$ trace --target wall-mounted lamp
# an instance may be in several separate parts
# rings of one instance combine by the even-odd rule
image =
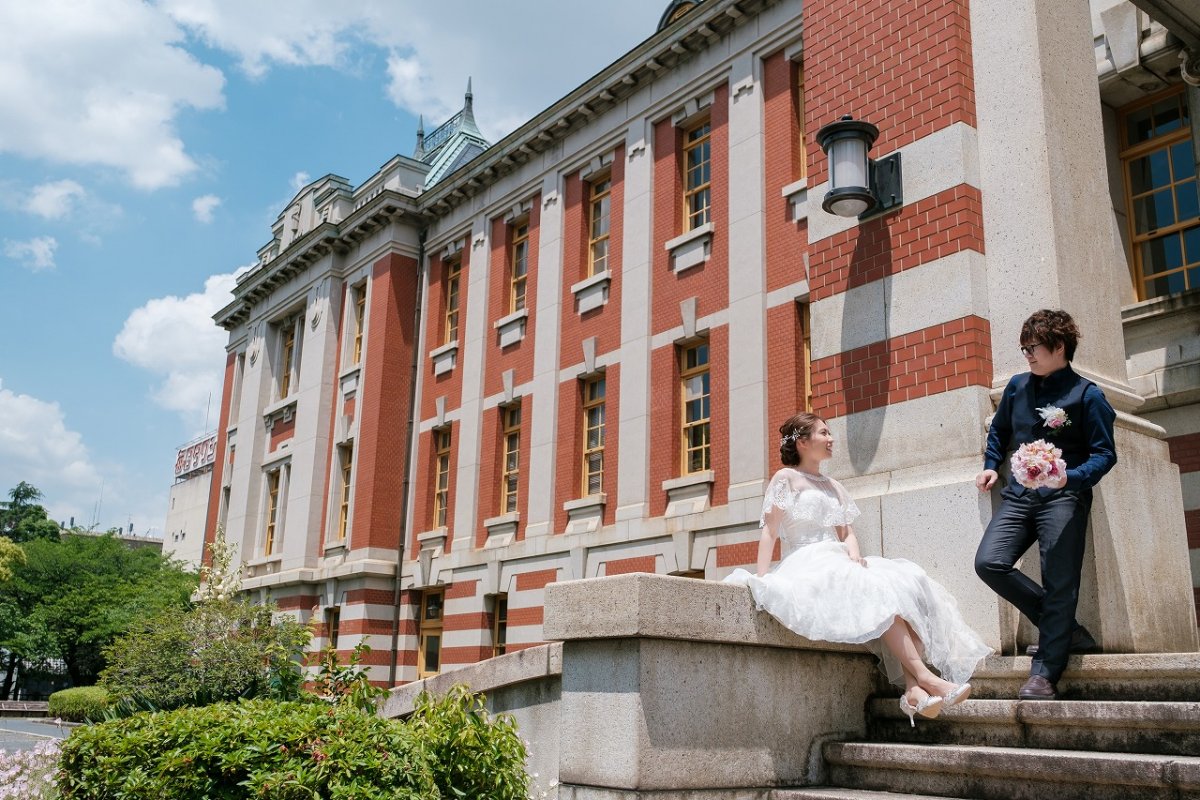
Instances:
[[[896,207],[903,203],[902,190],[901,157],[899,152],[876,161],[869,158],[868,153],[878,136],[878,127],[845,114],[840,120],[823,126],[817,133],[817,140],[829,160],[830,188],[821,205],[826,212],[845,217],[864,217]]]

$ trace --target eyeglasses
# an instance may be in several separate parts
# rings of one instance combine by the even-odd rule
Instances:
[[[1034,351],[1037,347],[1042,345],[1044,343],[1036,342],[1029,345],[1021,345],[1019,349],[1023,356],[1029,356],[1033,354]]]

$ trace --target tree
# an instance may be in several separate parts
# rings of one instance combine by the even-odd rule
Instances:
[[[168,709],[260,696],[290,701],[299,695],[302,679],[299,657],[312,634],[307,626],[287,616],[275,621],[275,605],[256,605],[239,595],[240,569],[233,567],[234,549],[220,534],[209,547],[210,565],[202,568],[203,582],[195,607],[188,609],[169,609],[145,619],[105,650],[108,664],[100,679],[117,701]]]
[[[0,534],[17,543],[22,543],[39,539],[57,540],[59,536],[59,525],[50,519],[46,509],[36,501],[43,499],[42,492],[28,483],[22,481],[8,493],[9,501],[0,502]]]
[[[0,583],[11,580],[13,566],[26,563],[26,558],[23,550],[17,544],[0,537]]]
[[[105,665],[103,649],[137,622],[169,608],[186,607],[197,578],[150,548],[131,549],[114,536],[68,535],[59,540],[35,539],[22,545],[26,562],[13,568],[13,579],[0,584],[0,648],[9,652],[10,669],[22,663],[29,668],[45,668],[54,660],[62,661],[72,686],[93,684]],[[1,690],[6,697],[11,678]]]

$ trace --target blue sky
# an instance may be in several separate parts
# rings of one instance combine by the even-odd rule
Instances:
[[[667,0],[609,0],[604,3],[465,0],[428,4],[399,0],[40,0],[0,0],[0,350],[0,493],[24,479],[42,490],[53,518],[102,529],[132,523],[137,534],[162,535],[176,447],[216,425],[225,337],[210,316],[227,302],[234,272],[253,261],[280,209],[306,181],[333,172],[358,185],[396,153],[411,154],[418,114],[425,114],[427,131],[460,107],[467,78],[472,76],[477,120],[493,142],[652,34]]]

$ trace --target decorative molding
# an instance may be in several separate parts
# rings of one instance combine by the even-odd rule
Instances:
[[[664,245],[670,256],[671,270],[677,274],[704,263],[711,257],[711,246],[715,228],[713,222],[708,222],[670,240]]]
[[[487,540],[485,544],[485,549],[492,549],[506,547],[515,540],[515,536],[520,520],[520,512],[513,512],[484,520],[484,526],[487,532]]]
[[[662,483],[662,489],[668,493],[668,503],[664,517],[668,518],[703,512],[710,508],[712,485],[714,481],[714,473],[711,469],[678,478],[667,480]]]
[[[513,369],[507,369],[502,374],[502,378],[504,401],[505,405],[513,402],[515,395],[514,384],[515,374]]]
[[[456,365],[459,346],[457,338],[429,352],[429,357],[432,362],[434,375],[438,376],[452,371]]]
[[[446,406],[447,398],[444,396],[440,396],[435,399],[435,404],[436,426],[440,427],[446,425]]]
[[[520,342],[524,337],[528,313],[528,309],[522,309],[497,320],[493,327],[499,331],[499,347],[504,348]]]
[[[584,368],[583,374],[588,375],[596,372],[596,353],[597,337],[593,336],[587,338],[582,341],[583,358]]]
[[[564,534],[592,533],[600,529],[602,525],[603,512],[606,502],[606,494],[601,493],[563,502],[562,509],[568,514],[568,520]]]
[[[695,337],[696,333],[696,321],[698,298],[693,296],[680,302],[681,323],[683,330],[683,339],[687,340]]]
[[[571,285],[571,290],[576,299],[577,312],[581,315],[604,306],[608,302],[611,279],[611,272],[607,270]]]

